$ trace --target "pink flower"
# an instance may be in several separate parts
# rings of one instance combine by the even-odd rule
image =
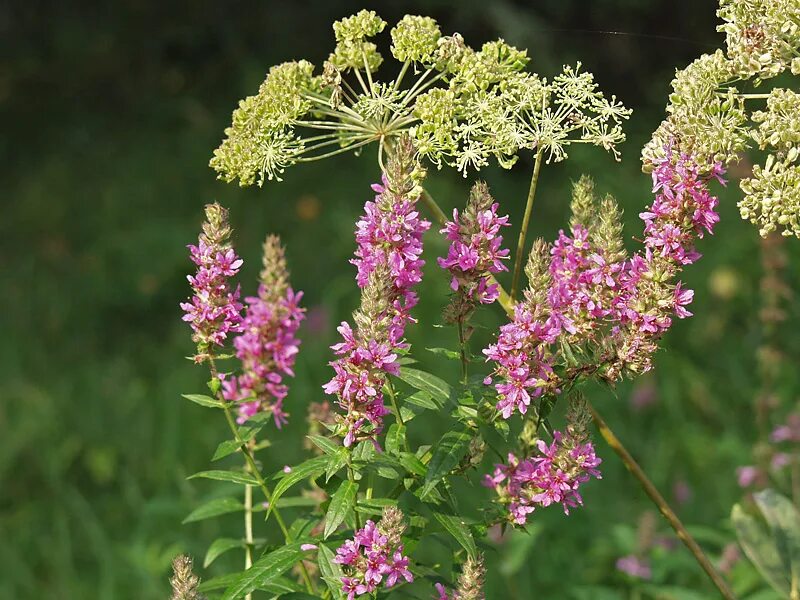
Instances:
[[[616,568],[632,577],[639,579],[650,580],[652,576],[651,568],[647,560],[633,555],[628,555],[618,559],[616,563]]]
[[[421,218],[415,207],[417,198],[404,197],[392,191],[384,177],[383,185],[372,186],[378,196],[365,204],[364,214],[357,224],[356,233],[357,249],[352,263],[357,267],[357,282],[361,289],[371,285],[380,294],[387,309],[378,315],[369,315],[373,322],[369,332],[356,331],[344,321],[338,329],[343,341],[332,346],[338,358],[330,363],[336,375],[322,387],[326,393],[338,396],[338,404],[345,414],[338,419],[345,427],[344,444],[347,448],[360,440],[376,440],[383,429],[383,417],[388,413],[381,391],[388,376],[400,374],[397,351],[408,347],[403,339],[406,325],[413,320],[409,313],[419,300],[412,288],[421,281],[424,262],[421,258],[423,233],[430,227],[430,223]]]
[[[493,474],[484,477],[484,485],[495,489],[503,502],[508,503],[509,517],[515,523],[521,525],[526,523],[528,515],[538,506],[546,507],[559,502],[567,515],[570,509],[584,503],[578,491],[580,485],[588,481],[591,477],[602,478],[597,466],[602,462],[595,454],[593,445],[589,442],[582,443],[571,435],[555,431],[553,442],[549,445],[540,439],[537,443],[538,454],[520,461],[513,454],[509,454],[507,465],[497,464]]]
[[[403,547],[399,544],[395,546],[389,543],[389,538],[380,532],[375,522],[368,520],[363,528],[355,532],[353,539],[345,541],[338,549],[334,561],[342,566],[346,574],[342,579],[343,590],[349,598],[373,592],[382,584],[387,588],[394,586],[401,578],[408,582],[413,582],[413,576],[409,569],[409,558],[403,555]]]

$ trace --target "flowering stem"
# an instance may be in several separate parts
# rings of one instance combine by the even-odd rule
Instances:
[[[646,493],[672,527],[681,541],[683,542],[726,600],[735,600],[735,596],[725,580],[714,566],[657,489],[634,459],[593,406],[587,403],[590,412],[602,436],[608,444],[621,459],[627,468],[639,482]]]
[[[542,150],[538,148],[535,158],[534,167],[530,185],[524,214],[519,236],[513,271],[510,299],[513,304],[519,288],[519,281],[522,267],[526,237],[537,187],[542,160]]]
[[[460,354],[462,369],[462,382],[465,386],[468,381],[468,363],[466,343],[464,332],[464,323],[462,318],[459,318],[457,324],[459,340]]]
[[[252,549],[253,541],[252,512],[253,503],[252,486],[246,484],[245,489],[244,515],[245,531],[245,570],[252,566]],[[252,594],[247,594],[246,600],[252,600]]]
[[[292,543],[293,539],[277,506],[272,506],[272,495],[256,464],[247,442],[242,439],[230,409],[229,403],[222,396],[221,392],[217,391],[215,395],[219,401],[223,403],[223,410],[229,427],[246,461],[246,467],[256,480],[266,500],[271,505],[271,512],[275,517],[286,543]],[[301,560],[300,564],[302,576],[308,592],[313,594],[315,589],[305,565]],[[214,381],[219,381],[219,376],[213,354],[209,354],[208,357],[211,374]]]
[[[497,285],[498,291],[498,302],[509,316],[514,316],[514,303],[512,299],[492,274],[487,274],[488,283]],[[423,189],[421,199],[436,220],[442,225],[446,223],[448,219],[446,215],[436,201],[435,201],[427,190]]]

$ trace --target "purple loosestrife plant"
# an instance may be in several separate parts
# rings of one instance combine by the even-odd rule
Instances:
[[[305,310],[299,306],[303,293],[295,293],[288,284],[288,272],[283,249],[277,236],[268,236],[263,247],[263,265],[257,295],[246,299],[247,306],[240,333],[233,342],[237,357],[242,365],[242,374],[236,377],[225,378],[222,385],[224,399],[238,404],[239,423],[244,422],[260,411],[271,414],[277,427],[281,427],[287,420],[287,415],[283,409],[283,401],[289,390],[283,380],[284,376],[294,376],[293,367],[300,343],[295,335],[304,317]]]
[[[327,394],[335,395],[344,414],[340,421],[344,431],[344,447],[350,447],[357,441],[369,439],[377,446],[377,437],[383,430],[383,417],[389,412],[385,405],[383,388],[389,377],[399,375],[399,353],[409,350],[404,338],[406,325],[413,320],[409,312],[417,304],[417,295],[413,288],[421,281],[424,262],[421,258],[423,234],[431,225],[420,216],[415,204],[420,194],[419,181],[424,175],[416,160],[415,151],[409,138],[401,138],[397,150],[390,159],[383,183],[372,187],[378,196],[365,204],[365,215],[358,221],[356,235],[358,246],[353,262],[358,270],[356,279],[362,290],[362,307],[354,314],[355,330],[345,321],[337,328],[344,340],[332,347],[339,358],[331,363],[336,375],[323,387]]]
[[[185,302],[180,305],[185,314],[183,320],[190,323],[193,332],[192,339],[197,345],[196,362],[202,362],[206,357],[208,352],[223,345],[230,334],[241,331],[241,315],[242,305],[239,300],[240,293],[238,285],[233,288],[229,280],[236,275],[243,262],[235,253],[229,242],[230,233],[227,210],[215,203],[207,205],[205,209],[206,219],[197,245],[188,245],[191,259],[197,266],[196,274],[187,276],[193,291],[193,295],[189,302]]]
[[[433,18],[407,15],[389,31],[391,55],[399,62],[394,80],[380,81],[377,69],[385,62],[374,40],[388,24],[368,9],[334,23],[335,48],[318,72],[307,60],[274,66],[256,94],[241,101],[210,164],[223,179],[249,185],[278,179],[287,167],[373,146],[381,177],[355,226],[355,278],[362,295],[359,308],[337,328],[342,339],[333,346],[332,376],[318,396],[308,400],[308,458],[265,474],[256,454],[271,442],[257,437],[267,422],[285,423],[286,378],[294,374],[302,294],[291,291],[281,245],[268,237],[259,287],[243,306],[232,280],[242,263],[230,247],[226,211],[211,204],[198,246],[190,248],[198,273],[189,279],[195,296],[183,306],[197,345],[196,361],[210,364],[210,395],[186,395],[197,404],[223,411],[232,438],[221,443],[212,459],[231,463],[196,475],[244,486],[244,501],[216,496],[189,516],[189,522],[233,511],[244,512],[244,536],[214,541],[203,564],[208,567],[226,549],[245,547],[245,570],[204,581],[197,592],[223,590],[223,600],[248,599],[255,590],[301,592],[315,598],[385,597],[395,593],[463,600],[483,600],[484,567],[475,538],[496,525],[523,527],[539,516],[535,509],[558,504],[567,512],[589,500],[602,461],[590,435],[590,422],[622,459],[725,599],[734,598],[724,579],[590,401],[578,389],[587,381],[614,382],[654,369],[653,357],[665,332],[689,312],[694,293],[681,283],[681,271],[701,258],[697,246],[719,221],[713,189],[749,135],[775,156],[744,185],[743,214],[767,228],[795,231],[796,122],[789,116],[796,99],[791,93],[772,93],[766,110],[752,115],[759,128],[745,132],[742,94],[727,85],[741,77],[767,78],[796,66],[799,27],[782,27],[768,2],[721,0],[729,53],[706,56],[677,74],[667,118],[643,152],[645,170],[652,174],[654,200],[640,215],[645,227],[637,249],[625,249],[620,208],[611,196],[599,197],[589,176],[573,183],[570,221],[552,241],[526,242],[538,183],[548,164],[567,159],[571,143],[590,143],[615,155],[630,111],[602,94],[590,73],[568,65],[551,78],[527,70],[528,54],[498,39],[473,50],[459,34],[443,35]],[[405,337],[422,289],[423,239],[435,234],[422,211],[437,221],[447,249],[433,273],[446,278],[452,292],[440,324],[458,328],[458,347],[430,350],[461,363],[462,379],[452,383],[433,373]],[[510,169],[522,154],[533,158],[533,172],[514,254],[505,248],[502,231],[511,224],[483,182],[474,184],[465,204],[453,198],[452,221],[424,187],[425,162],[471,175],[493,160]],[[503,310],[509,319],[491,337],[480,361],[469,353],[475,312]],[[486,483],[480,505],[466,510],[453,482]],[[736,35],[751,31],[757,22],[770,55],[753,55]],[[261,507],[283,538],[256,535],[253,515]],[[420,542],[433,536],[447,542],[420,550]],[[492,466],[486,450],[508,459]],[[792,18],[796,11],[788,0],[778,1]],[[780,439],[793,436],[791,428],[778,430]],[[421,334],[438,324],[421,322]],[[775,204],[775,189],[787,199]]]

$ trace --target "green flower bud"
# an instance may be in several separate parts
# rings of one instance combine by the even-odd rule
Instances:
[[[431,63],[441,37],[441,32],[435,20],[429,17],[407,15],[391,30],[392,44],[391,52],[396,59],[403,62]]]

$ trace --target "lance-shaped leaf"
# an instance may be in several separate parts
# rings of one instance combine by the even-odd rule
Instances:
[[[203,568],[206,568],[213,563],[213,561],[221,555],[230,550],[236,548],[243,548],[245,545],[244,541],[240,539],[228,538],[218,538],[210,545],[206,553],[203,563]]]
[[[225,497],[212,500],[202,505],[190,513],[183,521],[184,524],[198,521],[229,513],[244,510],[244,505],[238,500],[231,497]]]
[[[470,557],[475,558],[477,555],[477,548],[471,532],[465,521],[461,518],[457,516],[449,515],[439,512],[434,512],[434,517],[451,536],[466,550]]]
[[[395,423],[390,426],[385,439],[386,452],[393,454],[397,454],[401,451],[405,444],[406,434],[406,426]]]
[[[238,574],[237,578],[230,583],[221,600],[238,600],[255,590],[264,588],[274,580],[288,570],[303,557],[304,553],[300,543],[292,543],[266,554],[259,559],[248,569]]]
[[[225,404],[222,402],[211,397],[206,395],[196,394],[184,394],[181,396],[197,404],[205,407],[216,408],[224,408]]]
[[[325,525],[323,537],[325,540],[332,534],[345,519],[350,511],[352,511],[355,505],[358,489],[358,485],[355,481],[344,480],[331,498],[325,519]]]
[[[330,590],[333,598],[337,600],[344,597],[341,587],[341,580],[343,573],[341,566],[334,562],[335,555],[332,550],[323,544],[319,544],[317,556],[318,564],[323,579]]]
[[[416,389],[426,392],[436,401],[441,404],[445,403],[449,400],[451,393],[451,388],[449,384],[440,378],[424,371],[408,367],[401,367],[400,372],[400,379],[401,379]]]
[[[222,470],[212,470],[195,473],[186,479],[204,478],[241,484],[248,485],[259,485],[259,482],[251,475],[242,472]]]
[[[292,467],[290,472],[285,474],[282,472],[277,475],[282,476],[275,488],[272,495],[272,500],[267,512],[266,518],[268,518],[273,508],[280,497],[289,489],[297,483],[308,478],[315,478],[324,472],[327,464],[330,459],[329,455],[325,455],[310,459],[296,466]]]
[[[426,472],[425,481],[421,491],[422,499],[434,489],[438,482],[448,474],[461,461],[468,451],[471,435],[465,431],[451,431],[446,433],[435,447]]]

